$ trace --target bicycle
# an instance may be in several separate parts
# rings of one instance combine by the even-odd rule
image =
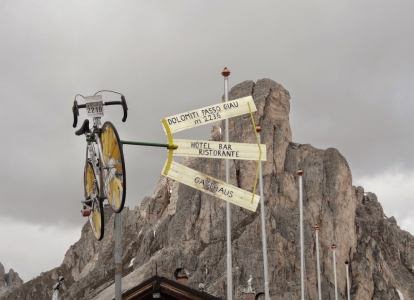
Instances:
[[[126,186],[126,180],[125,165],[122,145],[116,129],[112,123],[108,121],[101,125],[101,119],[104,115],[103,106],[118,105],[122,105],[124,114],[121,121],[126,122],[128,108],[125,98],[122,94],[112,91],[106,90],[102,90],[95,93],[94,96],[86,97],[79,94],[75,96],[74,103],[72,108],[74,120],[73,127],[76,128],[79,114],[79,108],[86,108],[88,117],[93,117],[93,125],[91,129],[89,127],[89,119],[85,119],[81,127],[74,133],[78,136],[85,135],[87,144],[85,165],[84,170],[84,192],[85,200],[81,201],[83,207],[81,212],[84,217],[88,217],[95,236],[98,240],[102,240],[104,233],[104,217],[103,202],[106,198],[115,214],[121,212],[125,204]],[[97,94],[102,92],[111,92],[121,95],[121,101],[116,101],[102,102],[102,96]],[[78,104],[76,99],[79,96],[85,99],[86,104]]]

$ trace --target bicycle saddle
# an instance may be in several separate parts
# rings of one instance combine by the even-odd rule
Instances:
[[[82,125],[79,130],[75,131],[75,134],[78,136],[82,135],[89,132],[90,131],[89,126],[89,120],[87,119],[85,119]]]

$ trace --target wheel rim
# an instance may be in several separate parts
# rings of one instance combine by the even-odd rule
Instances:
[[[86,167],[85,182],[85,188],[86,196],[89,197],[90,197],[93,192],[93,187],[94,187],[93,183],[95,179],[95,175],[92,166],[88,164],[87,169]]]
[[[99,204],[96,202],[100,200],[94,200],[94,203],[91,211],[90,220],[91,226],[95,236],[99,241],[101,239],[102,219],[101,213],[99,208]]]
[[[123,208],[125,200],[125,167],[122,146],[120,143],[119,137],[115,128],[110,122],[106,122],[103,127],[101,136],[103,159],[105,165],[104,174],[104,188],[107,199],[112,209],[116,212],[120,212]]]

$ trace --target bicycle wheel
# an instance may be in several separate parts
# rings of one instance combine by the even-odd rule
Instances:
[[[101,137],[103,160],[104,163],[103,168],[103,181],[105,194],[110,205],[114,212],[117,213],[121,212],[125,204],[126,186],[126,178],[124,158],[122,146],[117,132],[113,124],[109,122],[105,122],[102,128]]]
[[[94,234],[98,241],[102,240],[104,233],[104,219],[103,202],[99,200],[98,186],[94,170],[91,163],[87,163],[85,167],[84,176],[85,196],[87,201],[90,200],[90,211],[89,220]]]

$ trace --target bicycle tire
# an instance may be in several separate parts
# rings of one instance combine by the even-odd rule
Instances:
[[[96,179],[94,170],[92,165],[89,161],[85,166],[84,175],[84,181],[85,193],[86,199],[91,199],[91,205],[89,219],[90,224],[93,232],[95,236],[98,241],[102,240],[104,233],[104,215],[103,202],[99,198],[99,193],[97,184],[93,184]]]
[[[106,197],[110,206],[115,213],[121,212],[125,204],[126,188],[126,178],[124,157],[123,152],[123,148],[116,129],[111,122],[104,122],[101,133],[102,152],[104,164],[103,173],[103,184]]]

